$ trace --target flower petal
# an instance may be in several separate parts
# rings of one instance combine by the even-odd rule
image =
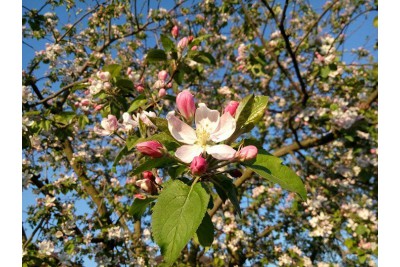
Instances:
[[[208,109],[204,103],[199,103],[198,107],[199,106],[196,110],[195,116],[196,130],[200,129],[200,128],[204,130],[209,133],[213,133],[218,126],[219,125],[220,115],[218,111],[214,110]]]
[[[235,132],[236,126],[236,122],[229,112],[226,112],[221,116],[219,125],[217,129],[210,135],[211,140],[217,143],[223,141],[227,139]]]
[[[219,160],[230,160],[234,158],[236,153],[236,150],[229,146],[227,145],[222,144],[218,145],[212,146],[207,146],[205,151],[213,157]]]
[[[198,156],[203,152],[203,148],[201,146],[195,145],[184,145],[180,147],[179,147],[175,153],[175,156],[181,160],[186,163],[191,163],[194,157]]]
[[[168,113],[167,117],[169,130],[173,137],[178,141],[182,143],[189,144],[194,144],[197,139],[196,133],[195,130],[185,123],[180,120],[175,116],[173,111]]]

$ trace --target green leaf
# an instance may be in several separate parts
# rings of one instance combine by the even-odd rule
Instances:
[[[201,223],[196,232],[197,237],[199,242],[203,247],[207,247],[211,246],[212,243],[214,238],[214,227],[211,218],[207,212],[206,212]]]
[[[129,210],[129,214],[136,220],[139,220],[142,216],[146,210],[148,205],[155,200],[154,198],[150,198],[142,199],[135,198],[135,199]]]
[[[153,124],[156,125],[159,130],[165,132],[169,132],[168,125],[168,121],[165,119],[157,117],[148,117]]]
[[[116,157],[113,163],[112,167],[111,172],[116,173],[116,167],[123,156],[127,154],[128,150],[126,144],[119,152]]]
[[[307,196],[307,192],[301,179],[293,170],[283,164],[281,159],[270,154],[264,150],[259,148],[257,157],[254,162],[245,162],[242,164],[247,166],[262,177],[267,179],[274,183],[278,183],[282,188],[299,194],[302,199],[306,200]]]
[[[350,239],[346,239],[344,243],[347,248],[351,249],[353,247],[354,243],[354,241],[353,240],[349,238]]]
[[[155,242],[159,245],[162,254],[167,265],[171,266],[179,256],[181,251],[193,236],[201,223],[207,208],[209,196],[200,182],[191,187],[178,180],[174,180],[166,187],[162,191],[153,209],[152,224],[153,233]]]
[[[320,75],[322,78],[326,78],[328,77],[331,70],[329,66],[324,66],[324,67],[320,69]]]
[[[158,168],[167,166],[174,162],[174,160],[168,157],[161,157],[163,158],[158,158],[146,159],[146,161],[142,164],[135,168],[131,174],[132,176],[135,175],[136,175],[144,171],[149,170],[153,168]]]
[[[237,189],[235,185],[233,184],[232,179],[227,178],[223,175],[218,175],[210,179],[214,182],[213,183],[218,194],[224,203],[228,198],[230,200],[234,207],[236,212],[241,216],[240,203],[237,197]]]
[[[378,16],[376,16],[373,21],[373,23],[374,27],[378,28]]]
[[[73,120],[76,116],[76,113],[71,111],[72,112],[62,112],[58,114],[54,115],[54,121],[61,124],[68,125],[66,124],[71,124]]]
[[[168,37],[167,36],[162,34],[160,37],[161,38],[161,42],[165,50],[166,51],[168,52],[172,50],[175,46],[174,42]]]
[[[172,179],[175,179],[181,176],[187,169],[187,167],[183,165],[179,165],[177,166],[173,166],[168,169],[168,173]]]
[[[104,73],[106,71],[108,71],[110,73],[111,77],[112,78],[120,76],[120,71],[121,73],[122,66],[118,64],[111,64],[109,65],[108,65],[104,67],[103,68]]]
[[[80,115],[78,118],[78,124],[80,128],[80,129],[84,129],[85,126],[90,122],[88,117],[85,115]]]
[[[239,104],[238,108],[237,108],[235,117],[236,121],[236,125],[242,126],[240,125],[242,125],[246,122],[249,117],[251,113],[253,102],[254,104],[254,96],[255,95],[251,94],[242,99]]]
[[[178,83],[178,85],[182,85],[182,83],[184,76],[184,72],[180,70],[176,70],[175,75],[174,74],[173,78],[176,83]]]
[[[118,79],[116,83],[116,86],[120,89],[124,90],[128,92],[133,92],[134,85],[132,81],[127,79]]]
[[[127,112],[130,113],[145,105],[147,103],[147,99],[145,95],[141,94],[143,95],[140,95],[136,98],[135,99],[132,103]]]
[[[256,124],[264,115],[267,107],[269,97],[267,96],[256,96],[254,99],[254,101],[251,108],[251,113],[244,125],[252,124]]]
[[[147,54],[146,61],[150,62],[150,63],[154,62],[165,61],[167,60],[167,56],[164,50],[158,49],[150,49]]]
[[[216,63],[216,62],[213,56],[209,53],[202,51],[189,51],[187,57],[199,63],[207,64],[211,65],[215,65]]]

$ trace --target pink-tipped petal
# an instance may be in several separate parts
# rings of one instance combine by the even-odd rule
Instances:
[[[234,132],[236,128],[236,122],[234,118],[232,117],[230,113],[226,112],[221,116],[219,126],[214,133],[212,133],[210,137],[212,141],[216,142],[217,143],[225,140],[229,138]]]
[[[221,144],[222,145],[208,146],[205,151],[213,157],[219,160],[230,160],[234,158],[235,158],[236,150],[235,150],[231,147],[227,145]]]
[[[178,141],[182,143],[189,144],[193,144],[196,142],[197,138],[196,133],[193,128],[192,128],[188,125],[180,120],[175,116],[174,117],[173,112],[169,112],[167,116],[169,130],[173,137]]]
[[[216,110],[212,110],[208,108],[207,107],[204,103],[199,103],[199,106],[196,111],[195,116],[196,129],[202,128],[203,129],[209,133],[213,133],[217,128],[219,124],[220,116],[219,112]]]
[[[203,151],[202,147],[197,145],[184,145],[180,147],[179,147],[175,153],[175,156],[181,160],[186,163],[191,163],[194,158],[195,157],[200,155]]]

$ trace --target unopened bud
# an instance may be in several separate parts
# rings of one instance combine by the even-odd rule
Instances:
[[[150,171],[145,171],[143,172],[142,173],[142,174],[144,178],[144,179],[148,179],[154,181],[155,179],[155,178],[152,172]]]
[[[230,113],[232,117],[234,117],[236,113],[236,111],[239,105],[239,102],[235,101],[230,101],[228,105],[225,108],[224,112],[226,112]]]
[[[194,35],[193,37],[192,35],[188,37],[188,43],[191,43],[193,41],[194,37]]]
[[[166,80],[168,76],[168,72],[164,70],[163,70],[159,72],[158,75],[158,79],[164,81]]]
[[[251,145],[243,147],[240,151],[237,152],[236,158],[240,161],[246,161],[251,160],[256,158],[258,153],[258,149],[254,146],[252,145]]]
[[[134,194],[134,198],[141,199],[141,200],[146,199],[146,196],[143,195],[139,193],[138,194]]]
[[[143,154],[154,158],[159,158],[163,156],[163,150],[162,152],[163,146],[163,145],[157,141],[145,141],[147,142],[143,142],[136,145],[137,150]]]
[[[135,84],[135,89],[140,93],[142,93],[144,90],[144,88],[143,84],[137,84],[136,86]]]
[[[171,32],[172,36],[176,39],[177,38],[179,34],[179,30],[178,26],[175,25],[172,29]]]
[[[183,38],[179,41],[177,47],[178,45],[178,49],[182,50],[186,48],[188,44],[188,39],[189,38],[185,37]]]
[[[163,88],[161,88],[158,93],[159,98],[161,98],[165,97],[166,93],[166,90]]]
[[[88,99],[82,99],[80,103],[82,106],[88,106],[90,104],[90,100]]]
[[[193,158],[193,161],[192,161],[190,166],[191,172],[194,175],[200,175],[206,172],[208,164],[207,163],[205,159],[201,156],[197,156]]]
[[[194,45],[195,46],[192,46],[191,50],[194,51],[198,49],[198,46]]]
[[[194,97],[190,92],[189,90],[185,90],[183,91],[177,95],[176,100],[176,104],[179,111],[184,118],[188,121],[192,121],[193,117],[194,117],[196,108],[195,109]]]
[[[98,111],[102,109],[103,107],[103,105],[99,104],[101,105],[96,105],[94,108],[95,111]]]

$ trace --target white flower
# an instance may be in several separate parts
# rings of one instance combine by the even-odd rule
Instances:
[[[132,119],[132,117],[129,113],[125,112],[122,116],[123,118],[123,122],[122,127],[123,125],[124,130],[129,131],[131,131],[138,126],[138,122]]]
[[[196,109],[195,118],[196,130],[180,120],[174,115],[174,111],[168,113],[167,117],[168,123],[168,127],[173,137],[178,141],[185,144],[177,149],[174,155],[186,163],[190,163],[194,157],[198,156],[202,153],[206,152],[218,160],[229,160],[234,158],[236,152],[232,147],[223,144],[215,145],[214,144],[228,139],[234,132],[236,127],[236,120],[227,112],[221,116],[217,110],[209,110],[204,103],[200,103],[198,108]]]
[[[51,255],[54,251],[54,246],[53,242],[46,240],[45,240],[39,243],[39,252],[46,255]]]

